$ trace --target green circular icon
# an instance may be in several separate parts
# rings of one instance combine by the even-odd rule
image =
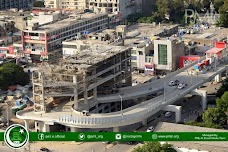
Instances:
[[[153,134],[152,137],[152,139],[156,140],[158,138],[157,134]]]
[[[8,146],[13,149],[19,149],[24,147],[27,143],[29,139],[29,134],[27,130],[24,126],[18,124],[14,124],[14,125],[9,126],[4,133],[4,140],[7,145]]]

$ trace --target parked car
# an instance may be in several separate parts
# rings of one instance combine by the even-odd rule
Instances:
[[[135,141],[128,141],[127,144],[130,145],[135,144],[137,142]]]
[[[169,82],[169,86],[174,86],[179,85],[180,81],[179,83],[179,80],[174,80],[176,81],[171,81]]]
[[[41,146],[40,151],[48,152],[51,152],[48,148],[44,147],[42,147]]]
[[[166,118],[171,117],[171,112],[166,112],[165,115]]]
[[[0,102],[2,103],[6,100],[7,96],[3,95],[1,96],[0,97]]]
[[[148,128],[147,131],[148,132],[153,132],[154,131],[154,127],[152,126]]]
[[[179,84],[178,85],[178,89],[182,89],[185,88],[186,84],[185,83],[181,83]]]

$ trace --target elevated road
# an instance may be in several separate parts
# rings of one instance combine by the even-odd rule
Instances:
[[[82,128],[103,128],[116,127],[128,125],[136,123],[144,120],[161,110],[164,106],[172,104],[176,101],[188,94],[193,90],[200,87],[205,83],[212,80],[217,75],[228,69],[228,65],[224,63],[218,64],[214,70],[206,70],[202,73],[197,76],[193,75],[189,76],[185,70],[191,68],[195,63],[178,71],[177,71],[163,79],[159,79],[152,83],[143,84],[138,86],[126,88],[120,91],[124,99],[124,100],[131,99],[135,97],[139,97],[148,93],[148,94],[157,89],[157,90],[161,89],[164,84],[166,92],[165,96],[162,95],[152,99],[131,107],[123,110],[123,113],[119,112],[108,113],[104,114],[92,114],[89,116],[84,116],[77,112],[73,113],[69,112],[55,112],[47,113],[42,115],[34,113],[32,109],[17,112],[16,116],[21,119],[29,119],[41,121],[51,124],[58,123],[66,126]],[[168,86],[169,80],[178,80],[183,81],[189,85],[181,90],[174,87]],[[106,102],[120,101],[119,95],[117,94],[115,95],[99,98],[99,102],[105,103]],[[152,89],[149,88],[152,87]]]

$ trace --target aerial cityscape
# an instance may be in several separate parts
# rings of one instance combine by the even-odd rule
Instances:
[[[0,0],[0,142],[0,152],[111,152],[228,152],[228,14],[228,0]]]

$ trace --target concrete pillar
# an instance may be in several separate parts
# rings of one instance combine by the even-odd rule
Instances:
[[[197,89],[190,92],[192,93],[190,94],[197,95],[201,96],[202,110],[205,111],[207,107],[207,91],[205,90],[199,90]]]
[[[29,131],[29,120],[27,119],[24,120],[25,125],[24,125],[27,130]]]
[[[35,131],[37,132],[39,129],[38,124],[40,123],[37,121],[35,121]]]
[[[46,107],[45,109],[46,104],[45,106],[45,101],[44,92],[45,94],[44,87],[44,73],[42,72],[38,73],[40,74],[41,84],[42,82],[41,92],[42,90],[41,98],[42,102],[42,106],[41,110],[45,112],[46,112]]]
[[[43,128],[43,132],[50,132],[50,128],[49,124],[45,124],[44,122]]]
[[[180,106],[172,105],[169,105],[165,106],[161,109],[165,111],[175,112],[175,122],[177,123],[181,121],[181,113],[182,107]]]
[[[180,106],[176,106],[175,119],[176,117],[175,122],[177,123],[181,121],[181,115],[182,107]]]
[[[120,131],[120,127],[113,127],[113,132],[119,132]]]
[[[84,71],[84,80],[83,84],[84,94],[84,104],[88,104],[88,97],[87,86],[86,77],[85,79],[86,75],[86,74]]]
[[[147,122],[148,124],[147,119],[144,119],[142,122],[143,127],[144,126],[147,126]]]
[[[74,109],[77,110],[78,108],[78,100],[77,87],[77,79],[76,75],[74,76],[73,77],[73,83],[75,84],[74,89]]]
[[[207,107],[207,91],[202,90],[201,97],[202,106],[202,110],[205,111]]]
[[[96,86],[93,90],[93,94],[94,100],[97,100],[97,88]]]
[[[70,127],[70,131],[73,132],[79,132],[79,128],[74,127]]]
[[[221,74],[219,74],[215,76],[215,82],[220,82],[221,80]]]
[[[84,91],[84,104],[88,104],[88,93],[86,89]]]

